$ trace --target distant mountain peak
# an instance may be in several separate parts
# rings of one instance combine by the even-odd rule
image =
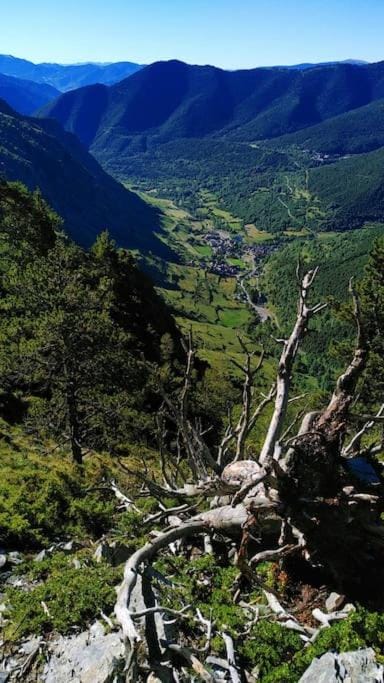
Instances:
[[[59,96],[60,92],[49,84],[43,83],[38,83],[28,80],[5,75],[0,72],[0,98],[7,102],[10,106],[21,114],[30,115]]]
[[[355,66],[343,63],[305,68],[274,67],[232,71],[225,71],[209,66],[192,66],[174,59],[151,64],[123,81],[111,86],[85,88],[65,94],[42,110],[41,115],[56,118],[69,131],[75,133],[106,168],[115,173],[129,167],[129,157],[141,153],[150,147],[181,138],[224,137],[241,142],[269,139],[314,125],[384,97],[384,63]]]
[[[35,63],[9,55],[0,55],[0,74],[49,85],[62,92],[97,83],[113,84],[131,75],[142,68],[142,66],[130,61],[111,63],[88,62],[68,65],[47,62]]]
[[[350,65],[363,66],[370,63],[362,60],[350,59],[335,61],[319,62],[307,62],[291,65],[281,65],[277,68],[285,68],[295,70],[302,70],[319,67],[350,64]]]

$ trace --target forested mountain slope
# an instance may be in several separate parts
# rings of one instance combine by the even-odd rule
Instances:
[[[384,215],[381,197],[381,151],[369,159],[337,160],[338,156],[373,151],[384,144],[384,62],[373,64],[332,64],[305,69],[267,68],[229,72],[212,67],[191,66],[177,61],[155,63],[129,78],[111,87],[96,85],[67,93],[41,110],[41,116],[55,117],[68,130],[76,134],[104,167],[116,177],[139,185],[146,190],[157,188],[167,196],[181,200],[200,189],[213,191],[223,206],[247,223],[255,223],[267,230],[280,231],[284,225],[299,230],[311,215],[310,229],[358,227],[368,220],[383,220]],[[368,174],[368,163],[373,165]]]
[[[343,230],[361,226],[365,221],[384,221],[384,147],[366,154],[358,155],[310,170],[309,179],[309,189],[322,199],[324,203],[330,210],[329,227]]]
[[[384,145],[384,100],[379,100],[327,120],[314,126],[277,138],[269,143],[278,148],[296,145],[309,150],[326,154],[343,155],[369,152]]]
[[[92,156],[83,148],[75,137],[67,133],[54,121],[43,121],[18,115],[4,103],[0,103],[0,173],[9,180],[20,180],[31,189],[40,188],[44,197],[64,219],[66,229],[79,244],[89,246],[101,230],[107,228],[120,245],[132,248],[140,248],[144,251],[152,250],[159,255],[168,255],[168,250],[154,234],[159,229],[159,213],[148,205],[134,193],[130,192],[104,172]]]
[[[6,101],[9,105],[22,114],[30,115],[42,106],[55,99],[59,96],[59,91],[50,85],[12,77],[0,73],[0,98]]]
[[[116,89],[94,85],[61,99],[57,105],[96,155],[96,144],[109,156],[102,161],[109,169],[116,154],[147,186],[149,202],[163,207],[155,185],[189,199],[193,217],[171,202],[162,238],[183,240],[182,264],[160,264],[169,268],[172,310],[167,308],[126,250],[117,248],[106,232],[94,238],[105,223],[119,243],[168,258],[169,252],[153,231],[159,214],[106,174],[73,135],[63,131],[57,121],[26,118],[0,105],[0,170],[10,178],[22,178],[32,189],[37,185],[62,213],[73,238],[90,248],[87,252],[61,232],[61,222],[37,192],[31,193],[18,183],[0,182],[1,291],[0,404],[0,538],[0,568],[5,567],[0,624],[7,655],[19,657],[23,638],[34,637],[26,659],[9,665],[42,681],[42,667],[52,666],[52,680],[59,680],[57,670],[67,663],[66,681],[77,674],[78,664],[70,650],[75,638],[92,646],[81,648],[79,660],[96,650],[92,633],[119,641],[115,660],[106,646],[110,670],[102,682],[123,675],[126,682],[148,681],[148,676],[187,681],[196,676],[296,683],[316,655],[372,646],[371,659],[384,647],[382,578],[384,477],[380,459],[384,451],[383,416],[384,245],[376,242],[367,269],[368,251],[383,228],[377,225],[347,234],[323,234],[324,227],[350,227],[383,216],[383,149],[327,165],[305,153],[255,144],[240,137],[280,121],[296,126],[358,104],[365,96],[322,81],[321,69],[275,70],[273,88],[292,76],[313,84],[312,95],[295,109],[287,93],[259,119],[229,132],[228,119],[235,96],[224,73],[207,66],[192,73],[177,63],[175,79],[164,84],[166,98],[145,71]],[[197,328],[203,346],[214,328],[221,342],[220,353],[232,366],[232,374],[201,362],[194,341]],[[171,311],[192,311],[183,352]],[[224,325],[240,331],[239,353],[232,359]],[[262,325],[255,312],[260,291],[267,294],[268,318]],[[110,98],[119,88],[131,90],[128,100],[109,111]],[[65,658],[53,655],[59,633]],[[228,196],[234,215],[216,204]],[[180,280],[192,297],[183,302]],[[93,623],[96,618],[107,622],[108,632]],[[250,207],[255,223],[244,224]],[[172,637],[162,637],[172,620]],[[210,85],[200,97],[199,82]],[[153,609],[152,581],[158,604]],[[246,102],[247,78],[241,84]],[[212,311],[212,324],[202,325]]]
[[[2,398],[12,415],[12,403],[4,395],[14,394],[13,404],[21,406],[13,414],[14,421],[26,410],[32,423],[37,420],[39,431],[54,434],[60,440],[67,429],[76,431],[71,442],[73,457],[80,459],[83,445],[103,447],[126,434],[144,429],[152,390],[150,382],[151,365],[162,362],[162,341],[166,335],[168,360],[180,351],[178,331],[170,313],[155,291],[151,280],[138,269],[130,253],[117,247],[106,232],[101,233],[86,252],[62,233],[60,219],[46,204],[39,193],[30,193],[20,184],[0,181],[0,231],[2,242],[2,257],[0,267],[2,287],[2,349],[0,355],[0,375],[2,379]],[[50,413],[52,422],[44,420]]]
[[[127,156],[134,152],[145,150],[148,145],[186,137],[200,137],[212,135],[223,135],[242,141],[273,137],[304,128],[384,97],[384,63],[365,65],[340,64],[310,68],[303,71],[280,68],[265,68],[229,72],[213,67],[192,66],[176,61],[154,63],[131,77],[111,87],[91,87],[66,94],[42,110],[42,115],[57,118],[66,129],[77,134],[84,143],[88,145],[99,159],[106,163],[116,154]]]

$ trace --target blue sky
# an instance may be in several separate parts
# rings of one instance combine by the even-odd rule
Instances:
[[[0,0],[1,17],[0,34],[0,52],[22,57],[36,61],[55,61],[64,62],[125,60],[148,63],[161,59],[177,58],[195,64],[213,64],[227,68],[247,68],[261,65],[290,64],[307,61],[322,61],[355,58],[376,61],[384,59],[383,33],[384,23],[384,0]]]

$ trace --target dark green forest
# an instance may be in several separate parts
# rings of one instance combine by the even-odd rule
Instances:
[[[81,451],[86,448],[113,448],[120,442],[145,435],[147,418],[143,416],[156,408],[151,402],[153,367],[162,363],[162,344],[169,347],[169,362],[178,357],[179,334],[169,313],[155,292],[149,279],[137,269],[130,253],[117,248],[107,233],[101,233],[89,251],[85,251],[70,240],[62,231],[62,221],[46,204],[39,193],[30,194],[20,185],[3,183],[0,188],[2,251],[2,291],[1,308],[3,312],[1,371],[5,410],[8,396],[22,414],[25,410],[29,428],[56,439],[67,438],[76,460],[81,461]]]

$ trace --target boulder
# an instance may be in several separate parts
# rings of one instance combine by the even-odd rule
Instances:
[[[89,631],[70,637],[60,637],[50,645],[50,654],[48,662],[45,666],[40,680],[45,683],[110,683],[110,681],[122,681],[123,677],[119,675],[124,667],[124,647],[119,633],[112,633],[106,634],[103,626],[100,622],[96,622]]]
[[[7,556],[6,551],[2,548],[0,548],[0,569],[4,567],[6,565],[7,561]]]
[[[8,562],[12,565],[16,565],[16,566],[20,564],[24,561],[22,556],[20,552],[16,551],[13,551],[8,553],[7,558]]]
[[[376,662],[375,652],[372,648],[368,648],[355,651],[337,654],[329,652],[318,658],[314,659],[309,667],[300,679],[299,683],[384,683],[384,668]]]
[[[60,543],[56,547],[62,552],[67,553],[71,553],[76,551],[82,548],[83,546],[82,544],[73,540],[69,540],[71,541]]]
[[[17,651],[13,649],[13,653],[9,655],[4,655],[4,659],[0,663],[0,683],[10,680],[11,681],[22,680],[20,681],[33,680],[27,674],[33,666],[39,652],[42,641],[42,637],[33,637],[19,644]],[[4,643],[0,641],[0,654]]]
[[[34,561],[40,562],[52,555],[56,552],[62,552],[66,554],[70,554],[74,553],[84,547],[82,543],[72,540],[66,542],[60,542],[53,545],[48,548],[41,551],[34,557]]]
[[[48,553],[46,549],[43,549],[34,557],[34,561],[37,562],[41,562],[47,558],[48,557]]]
[[[331,613],[337,610],[342,606],[345,601],[345,596],[339,594],[335,592],[332,592],[328,597],[325,602],[325,606],[328,613]]]
[[[240,460],[226,466],[223,471],[221,477],[222,482],[226,484],[229,487],[236,489],[240,486],[251,482],[258,479],[264,472],[263,468],[254,461],[250,460]]]

